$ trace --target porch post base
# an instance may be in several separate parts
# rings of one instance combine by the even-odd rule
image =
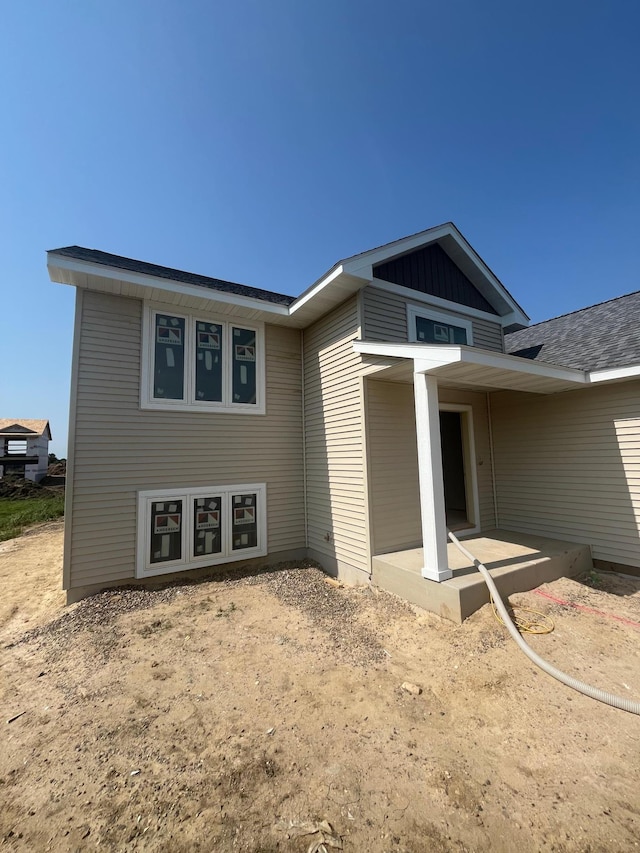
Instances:
[[[431,569],[423,566],[421,573],[423,578],[438,582],[445,581],[452,578],[453,574],[452,570],[448,568],[438,569]]]

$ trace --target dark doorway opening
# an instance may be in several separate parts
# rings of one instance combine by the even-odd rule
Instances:
[[[472,526],[469,521],[468,517],[463,440],[462,417],[460,412],[440,411],[440,426],[444,487],[446,522],[449,529],[458,530]]]

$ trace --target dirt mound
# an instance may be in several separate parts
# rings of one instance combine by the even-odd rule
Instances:
[[[51,488],[46,485],[40,484],[33,481],[18,477],[6,477],[0,481],[0,498],[19,499],[29,499],[41,497],[49,497],[60,494],[60,488]]]
[[[460,626],[417,611],[376,588],[337,588],[307,561],[254,569],[239,567],[197,582],[157,581],[151,586],[111,589],[66,608],[61,588],[63,523],[60,519],[0,545],[0,728],[5,734],[0,752],[0,847],[12,853],[131,850],[139,852],[301,853],[310,849],[349,853],[506,853],[593,853],[638,851],[640,808],[637,718],[588,699],[545,676],[519,653],[487,604]],[[598,574],[601,589],[566,578],[511,597],[512,603],[550,613],[557,629],[549,635],[526,635],[535,650],[566,671],[610,691],[640,696],[640,670],[637,660],[640,581]],[[423,690],[414,694],[401,687],[406,681]]]
[[[49,474],[40,480],[40,485],[51,488],[52,487],[56,487],[56,491],[60,491],[60,487],[64,488],[66,481],[66,476],[53,476]]]
[[[66,460],[58,460],[48,466],[47,477],[64,477],[66,474]]]

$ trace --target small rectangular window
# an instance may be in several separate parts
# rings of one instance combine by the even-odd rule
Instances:
[[[438,344],[456,344],[467,345],[467,334],[465,328],[424,317],[417,316],[416,319],[416,335],[419,342]]]
[[[232,327],[232,358],[233,362],[232,377],[232,402],[243,404],[256,404],[256,331],[240,328]]]
[[[185,395],[184,380],[185,322],[184,318],[161,314],[155,314],[154,343],[154,379],[153,396],[158,399],[183,400]]]
[[[223,549],[222,537],[223,523],[222,495],[210,497],[199,497],[194,499],[193,504],[193,556],[197,558],[214,554],[220,554]]]
[[[253,494],[232,495],[232,544],[233,550],[240,550],[256,547],[258,542],[257,495]]]
[[[471,319],[439,312],[425,306],[420,306],[407,302],[407,317],[408,341],[429,345],[452,345],[473,346],[473,325]]]
[[[223,401],[223,325],[196,321],[196,401],[219,402]]]
[[[153,564],[171,561],[180,561],[182,557],[182,510],[183,504],[182,500],[152,502],[150,517],[151,542],[149,562]]]

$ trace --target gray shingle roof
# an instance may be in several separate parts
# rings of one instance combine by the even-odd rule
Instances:
[[[585,370],[608,368],[640,363],[640,291],[629,294],[536,324],[525,329],[505,335],[505,348],[508,353],[535,360]]]
[[[179,270],[128,258],[97,250],[76,246],[71,246],[50,250],[53,254],[152,276],[232,294],[288,306],[294,301],[294,297],[244,285]]]

